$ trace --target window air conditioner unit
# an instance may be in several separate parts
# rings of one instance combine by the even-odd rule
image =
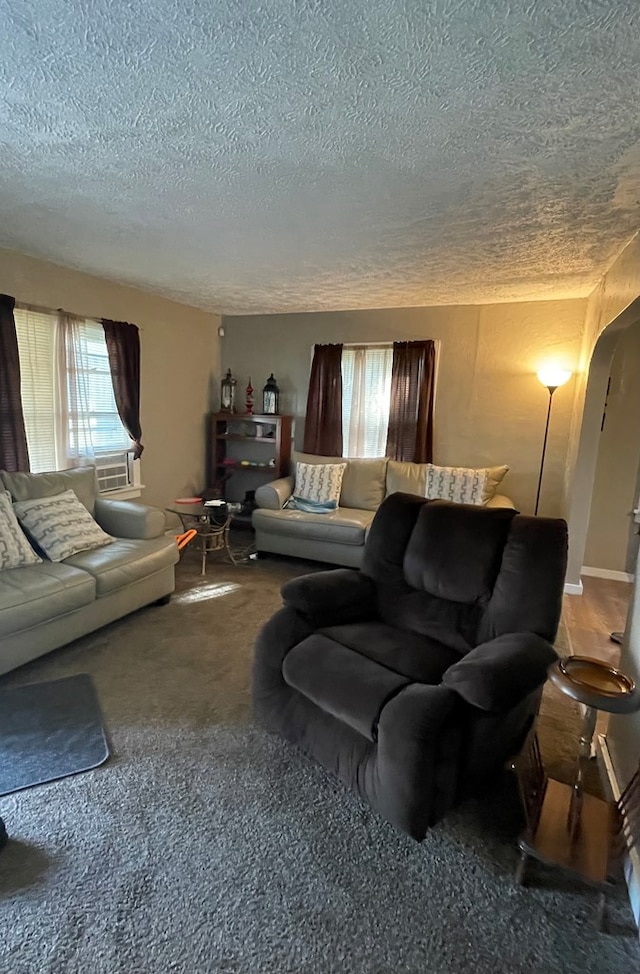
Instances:
[[[96,456],[95,460],[99,489],[103,493],[128,487],[133,484],[133,455],[127,451],[105,455]]]

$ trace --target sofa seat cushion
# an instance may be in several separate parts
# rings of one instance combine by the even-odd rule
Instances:
[[[461,659],[461,654],[430,637],[384,624],[378,620],[328,627],[321,630],[323,635],[357,653],[413,681],[430,684],[439,684],[446,670]]]
[[[127,539],[116,539],[108,546],[81,552],[65,560],[64,564],[80,569],[90,574],[95,580],[97,598],[108,595],[159,571],[175,563],[178,559],[178,550],[174,539],[164,537],[145,540]]]
[[[0,637],[26,630],[89,604],[95,600],[96,586],[94,578],[77,568],[61,564],[44,562],[37,565],[8,569],[0,572]]]
[[[375,512],[345,508],[341,508],[336,511],[319,514],[311,514],[289,509],[278,511],[258,509],[253,512],[254,525],[266,532],[288,537],[313,541],[335,542],[351,545],[364,545],[367,530],[373,519]]]
[[[322,709],[351,727],[370,741],[375,741],[379,716],[386,702],[411,681],[407,678],[341,645],[324,634],[316,633],[303,640],[288,653],[283,662],[283,676],[288,685],[297,690]]]

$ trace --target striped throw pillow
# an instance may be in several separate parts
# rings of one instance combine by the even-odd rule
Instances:
[[[0,491],[0,569],[16,568],[41,562],[41,558],[34,552],[17,519],[12,506],[11,495],[6,491]]]
[[[508,467],[479,468],[445,467],[427,464],[425,496],[429,499],[443,499],[455,502],[476,505],[483,505],[494,495],[498,484],[507,471]]]
[[[73,490],[69,489],[56,495],[18,502],[13,505],[18,518],[25,530],[49,560],[55,562],[60,562],[78,552],[111,544],[114,539],[102,530],[78,498]]]
[[[308,511],[303,504],[299,507],[299,502],[311,502],[316,513],[328,513],[338,507],[342,484],[346,463],[310,464],[298,462],[296,468],[294,489],[292,497],[285,506]]]

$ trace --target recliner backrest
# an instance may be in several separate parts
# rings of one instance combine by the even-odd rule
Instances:
[[[373,521],[366,544],[362,570],[376,581],[379,615],[388,624],[426,634],[463,653],[492,637],[509,631],[532,631],[552,641],[555,636],[561,609],[562,584],[566,567],[567,532],[564,520],[520,516],[512,509],[475,507],[397,493],[385,499]]]

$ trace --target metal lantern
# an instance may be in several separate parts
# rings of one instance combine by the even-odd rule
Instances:
[[[234,412],[234,400],[236,381],[229,368],[226,375],[221,382],[221,411],[232,413]]]
[[[263,415],[277,415],[279,412],[279,399],[280,391],[274,376],[272,372],[263,389]]]

